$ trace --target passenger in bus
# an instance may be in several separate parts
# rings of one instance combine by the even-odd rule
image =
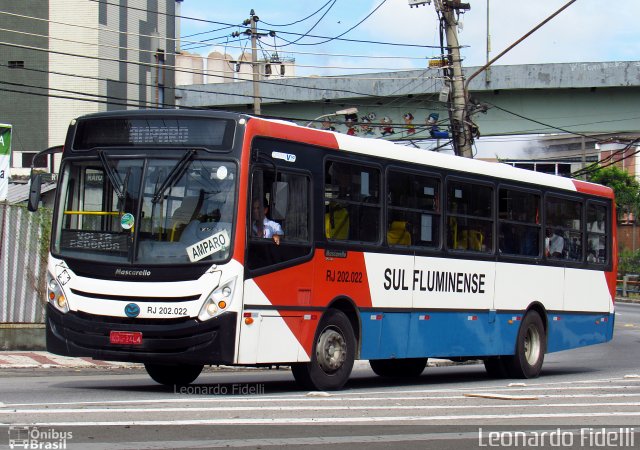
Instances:
[[[549,238],[548,251],[549,256],[553,258],[564,258],[564,252],[565,240],[562,235],[562,231],[557,228]]]
[[[588,241],[589,245],[589,252],[593,254],[593,263],[597,260],[604,261],[606,255],[604,241],[602,238],[605,232],[605,228],[604,215],[598,211],[597,219],[587,226],[587,230],[589,233]]]
[[[270,239],[273,239],[276,245],[279,245],[282,237],[284,233],[280,224],[267,218],[268,210],[268,203],[263,201],[258,198],[253,200],[252,205],[252,236]]]

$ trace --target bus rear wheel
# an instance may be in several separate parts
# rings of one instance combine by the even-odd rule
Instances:
[[[547,340],[543,322],[538,312],[534,311],[529,311],[523,319],[519,329],[516,344],[515,354],[506,360],[506,366],[511,377],[518,378],[534,378],[538,377],[541,371],[546,351]]]
[[[387,377],[417,377],[421,375],[425,368],[427,363],[427,358],[408,358],[406,359],[396,359],[374,360],[369,361],[371,367],[374,373],[380,376]]]
[[[341,310],[331,309],[326,312],[321,320],[317,330],[310,362],[306,363],[297,363],[292,365],[292,373],[297,383],[304,388],[314,390],[337,390],[342,388],[349,378],[353,367],[355,356],[355,338],[353,328],[347,316]]]
[[[160,384],[169,386],[174,385],[181,386],[185,386],[190,384],[197,379],[203,369],[203,365],[172,364],[168,365],[162,364],[145,363],[145,368],[150,377],[155,381]]]

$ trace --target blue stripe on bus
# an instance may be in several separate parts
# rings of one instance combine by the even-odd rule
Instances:
[[[495,355],[508,355],[514,353],[516,339],[523,313],[497,313],[493,311],[478,312],[452,311],[430,311],[426,312],[361,312],[362,334],[361,359],[411,358],[416,357],[477,357]],[[609,314],[557,313],[548,315],[548,352],[552,352],[605,342],[611,339],[613,334],[614,316]]]

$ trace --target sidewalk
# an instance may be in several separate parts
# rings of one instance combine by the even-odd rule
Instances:
[[[74,358],[55,355],[45,351],[2,351],[0,354],[0,369],[15,368],[115,368],[132,368],[140,366],[132,363],[102,361],[97,361],[90,358]]]

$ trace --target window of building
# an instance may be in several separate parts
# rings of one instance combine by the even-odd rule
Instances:
[[[24,61],[12,60],[14,61],[8,61],[8,67],[9,69],[13,69],[24,68],[25,66]]]
[[[447,245],[449,249],[488,253],[493,252],[493,187],[483,184],[464,181],[451,180],[447,181]]]
[[[582,210],[583,206],[581,201],[568,199],[548,195],[545,202],[546,218],[545,243],[545,253],[549,258],[573,261],[582,261],[584,253],[582,245],[583,240],[582,223]]]
[[[163,108],[165,104],[165,55],[164,50],[158,49],[156,55],[156,73],[157,87],[156,85],[157,93],[157,108]]]
[[[325,237],[330,240],[346,240],[371,243],[380,242],[381,220],[380,175],[380,169],[360,165],[335,161],[328,161],[325,166]]]
[[[504,255],[514,255],[540,257],[541,241],[540,210],[541,198],[539,194],[501,187],[499,191],[498,218],[498,248],[500,253]]]
[[[26,168],[30,168],[33,162],[34,162],[34,158],[37,153],[23,152],[21,155],[21,167]],[[36,168],[48,168],[48,162],[47,157],[41,157],[37,159],[36,158],[34,166]]]
[[[388,174],[387,211],[387,228],[386,239],[388,245],[396,245],[430,247],[440,247],[440,225],[441,217],[439,204],[440,192],[440,182],[437,178],[419,175],[404,171],[390,170]]]

